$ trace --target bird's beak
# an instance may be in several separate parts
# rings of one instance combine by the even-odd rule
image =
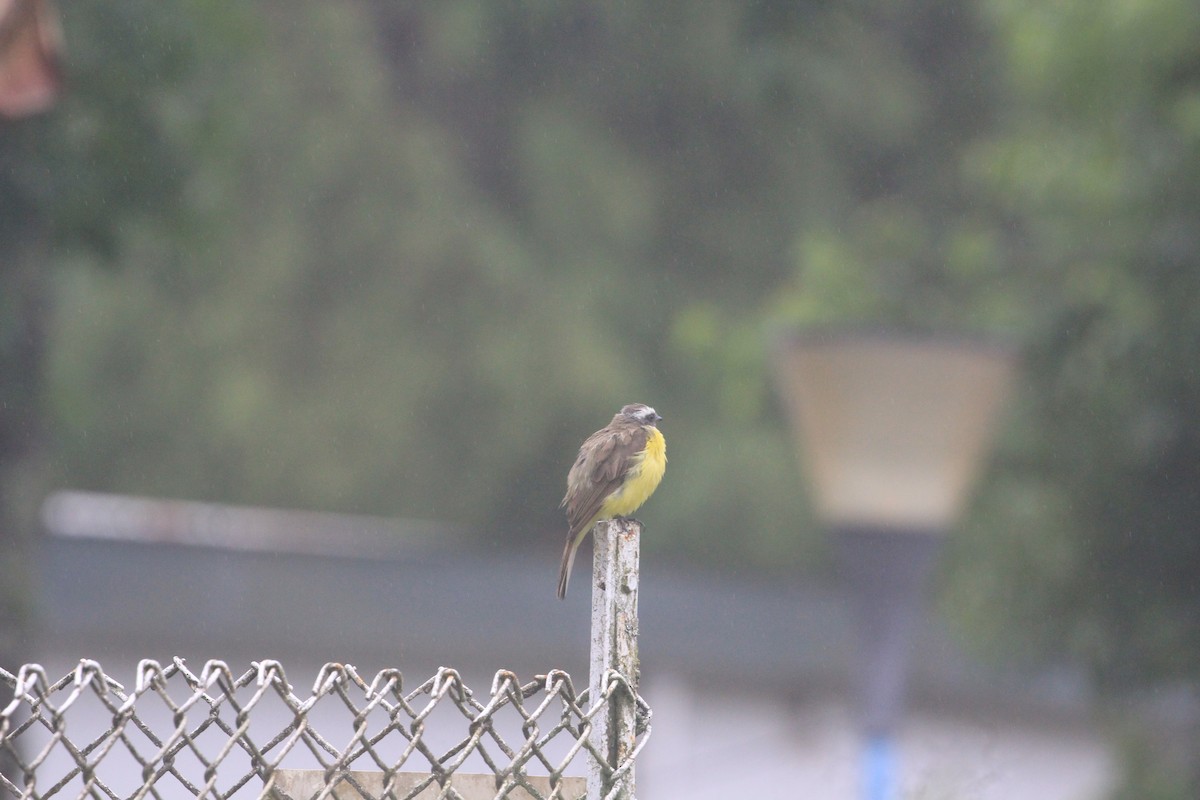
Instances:
[[[662,416],[656,413],[655,416],[655,421],[657,422],[663,420]]]

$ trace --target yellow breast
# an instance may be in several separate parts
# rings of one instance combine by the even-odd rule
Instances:
[[[653,493],[661,481],[666,468],[665,440],[660,431],[655,428],[650,428],[645,449],[636,459],[634,464],[629,471],[624,485],[606,499],[601,508],[600,518],[630,515],[642,505]]]

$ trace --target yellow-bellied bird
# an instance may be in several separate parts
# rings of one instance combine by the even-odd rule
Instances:
[[[643,403],[623,406],[608,425],[586,439],[568,475],[566,493],[561,504],[568,518],[569,530],[561,564],[557,592],[560,599],[565,597],[573,562],[579,545],[595,524],[601,520],[626,517],[639,508],[653,493],[662,479],[667,461],[664,438],[655,425],[663,418]]]

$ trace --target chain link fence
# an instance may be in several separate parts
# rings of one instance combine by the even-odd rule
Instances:
[[[260,661],[239,676],[225,662],[211,661],[195,673],[177,658],[168,665],[142,660],[129,689],[106,673],[98,662],[84,661],[70,673],[54,681],[39,665],[25,665],[16,675],[0,670],[0,794],[27,800],[171,800],[188,797],[216,800],[277,797],[283,800],[321,800],[340,797],[474,800],[455,784],[467,785],[467,772],[487,775],[489,797],[571,800],[584,796],[580,779],[566,777],[591,769],[607,792],[595,797],[616,798],[649,734],[650,709],[617,670],[606,671],[598,692],[576,691],[568,674],[555,670],[522,684],[511,671],[497,672],[486,695],[477,695],[455,670],[445,668],[410,689],[399,670],[382,670],[368,681],[351,666],[331,663],[321,668],[308,695],[297,694],[278,661]],[[634,745],[612,764],[593,734],[616,705],[636,709]],[[294,770],[313,770],[317,779],[299,783],[292,780]],[[288,795],[298,784],[310,787],[300,796]]]

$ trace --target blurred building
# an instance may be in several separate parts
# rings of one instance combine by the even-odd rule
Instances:
[[[472,685],[487,685],[496,669],[513,669],[523,678],[562,667],[586,686],[589,632],[586,590],[558,602],[552,593],[558,552],[513,554],[438,526],[367,518],[248,509],[65,492],[48,500],[39,562],[38,635],[31,655],[53,675],[65,674],[82,658],[97,659],[112,676],[132,675],[139,659],[184,656],[194,668],[211,658],[223,659],[236,671],[266,657],[281,660],[293,685],[307,685],[324,662],[353,663],[364,676],[394,665],[409,675],[429,677],[440,664],[458,668]],[[641,800],[810,797],[831,800],[855,798],[857,741],[848,683],[854,645],[846,602],[826,587],[766,584],[709,573],[684,575],[645,558],[641,584],[642,692],[654,710],[653,733],[637,769]],[[932,623],[921,630],[914,667],[912,709],[900,738],[906,797],[1047,800],[1086,800],[1103,797],[1115,781],[1114,755],[1091,715],[1088,688],[1076,673],[1002,675],[970,661]]]

